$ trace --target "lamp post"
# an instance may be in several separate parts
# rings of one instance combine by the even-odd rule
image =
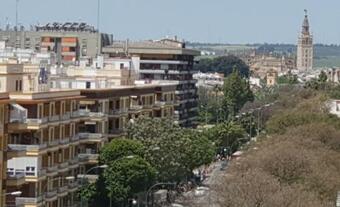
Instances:
[[[95,169],[100,169],[98,168],[103,169],[104,169],[108,167],[108,165],[102,165],[98,166],[95,166],[86,171],[84,175],[83,175],[81,180],[80,183],[81,187],[83,187],[83,180],[84,180],[86,175],[91,171]],[[83,198],[82,194],[80,194],[81,198],[80,206],[83,207]]]
[[[146,205],[144,206],[148,207],[149,206],[148,203],[148,198],[149,194],[152,190],[154,188],[158,186],[166,185],[170,186],[174,186],[177,184],[175,183],[158,183],[156,184],[155,184],[149,188],[146,194]]]

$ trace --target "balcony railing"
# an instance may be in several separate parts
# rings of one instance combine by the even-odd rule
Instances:
[[[76,164],[80,161],[79,160],[78,156],[74,157],[74,158],[69,160],[69,164],[72,165]]]
[[[79,111],[74,111],[72,112],[71,113],[71,117],[75,118],[80,116],[80,115]]]
[[[89,116],[92,117],[103,117],[106,115],[102,112],[89,112]]]
[[[79,135],[77,134],[71,137],[71,141],[75,141],[79,140]]]
[[[38,196],[40,197],[17,197],[15,198],[15,202],[16,206],[28,205],[31,204],[36,205],[42,202],[43,199],[42,196]]]
[[[88,160],[98,160],[99,158],[99,154],[92,154],[88,153],[90,154],[86,153],[81,153],[78,155],[79,159]]]
[[[46,193],[46,198],[51,198],[57,195],[58,190],[56,189],[52,190],[51,190]]]
[[[48,122],[48,117],[44,117],[42,118],[27,118],[25,121],[26,124],[30,124],[34,125],[46,123]]]
[[[48,145],[51,146],[55,146],[59,144],[59,140],[57,139],[50,141]]]
[[[76,182],[72,182],[68,183],[68,188],[70,189],[74,189],[78,187],[78,183]]]
[[[53,165],[55,166],[51,166],[47,168],[47,171],[50,172],[54,172],[58,170],[58,165],[56,164]]]
[[[103,134],[101,133],[80,133],[78,134],[80,139],[101,139],[103,136]]]
[[[59,121],[60,117],[59,115],[55,115],[48,118],[50,119],[48,120],[53,121]]]
[[[153,105],[143,105],[142,107],[145,109],[152,109],[153,107]]]
[[[13,144],[8,144],[8,146],[9,150],[18,151],[39,151],[47,148],[47,144],[33,145],[29,145]]]
[[[84,109],[80,109],[78,110],[79,116],[89,116],[89,112],[91,111]]]
[[[128,108],[123,108],[119,109],[116,109],[110,110],[110,114],[113,115],[117,115],[123,113],[127,113],[128,112]]]
[[[59,165],[59,169],[63,169],[67,168],[69,164],[68,161],[66,162],[60,163]]]
[[[130,106],[129,110],[133,111],[137,111],[143,109],[143,106],[141,105],[134,105]]]
[[[67,112],[61,116],[62,121],[63,120],[67,120],[70,119],[71,115],[71,113],[69,112]]]
[[[67,191],[69,187],[70,186],[66,185],[61,187],[59,187],[58,192],[59,193],[63,193],[67,192]]]
[[[157,106],[162,106],[166,105],[166,102],[164,101],[156,101],[155,104]]]
[[[70,138],[63,138],[65,139],[60,139],[59,142],[61,144],[68,144],[70,142]]]

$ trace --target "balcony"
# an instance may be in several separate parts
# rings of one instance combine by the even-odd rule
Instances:
[[[51,147],[59,145],[59,140],[57,139],[50,141],[48,145],[48,146],[52,146]]]
[[[48,117],[44,117],[42,118],[27,118],[25,121],[26,124],[31,125],[36,125],[43,124],[48,122]]]
[[[73,111],[72,113],[71,111],[71,116],[72,118],[76,118],[80,116],[80,115],[79,111]]]
[[[48,191],[46,194],[46,199],[52,199],[57,196],[58,190],[56,189],[55,189]]]
[[[25,173],[23,172],[17,173],[14,175],[10,175],[8,171],[7,173],[7,177],[6,184],[8,186],[19,186],[24,184],[25,182]]]
[[[80,140],[79,139],[79,135],[77,134],[73,136],[72,136],[70,140],[72,141],[72,142]]]
[[[80,139],[80,140],[84,140],[93,141],[99,142],[103,140],[102,137],[103,139],[103,134],[101,133],[80,133],[78,134]]]
[[[59,144],[64,145],[70,143],[70,138],[63,138],[65,139],[60,139],[59,142]]]
[[[153,105],[143,105],[143,107],[142,105],[143,109],[152,109],[153,107]]]
[[[58,195],[61,196],[66,195],[68,192],[68,185],[64,185],[66,186],[59,187],[58,191]]]
[[[59,121],[60,117],[59,115],[53,115],[55,116],[50,116],[49,119],[49,121],[54,122],[55,121]]]
[[[68,161],[64,162],[59,164],[59,169],[63,169],[67,168],[69,164]]]
[[[155,106],[160,107],[167,105],[166,104],[166,102],[164,101],[155,101]]]
[[[47,168],[47,172],[50,173],[55,173],[56,172],[57,174],[58,166],[56,163],[52,166],[50,166]]]
[[[97,118],[105,117],[105,114],[102,112],[89,112],[89,116],[92,117],[99,117]]]
[[[112,115],[120,116],[119,115],[129,112],[128,111],[128,109],[126,108],[122,109],[116,109],[110,110],[109,114]]]
[[[43,200],[42,196],[38,196],[40,197],[17,197],[15,198],[15,202],[16,206],[40,206],[40,204],[41,204]]]
[[[44,151],[47,147],[47,144],[33,145],[29,145],[13,144],[8,144],[8,147],[10,151],[24,151],[27,153],[25,154],[30,154],[34,153],[35,154],[39,154],[43,149]]]
[[[132,111],[139,111],[143,109],[143,106],[141,105],[134,105],[130,106],[129,110]]]
[[[99,154],[95,154],[85,153],[83,154],[79,154],[78,156],[80,160],[93,164],[99,163],[98,162],[99,158]]]
[[[68,188],[69,192],[75,192],[78,188],[78,183],[76,182],[72,182],[68,183]]]
[[[76,156],[68,161],[69,163],[69,168],[77,168],[75,167],[79,166],[79,159],[77,155]]]
[[[71,113],[69,112],[67,112],[61,116],[61,119],[64,120],[69,120],[71,116]]]

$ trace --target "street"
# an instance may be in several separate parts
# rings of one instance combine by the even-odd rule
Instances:
[[[223,169],[225,170],[221,170],[221,168],[223,161],[219,161],[212,164],[213,168],[211,172],[208,176],[203,182],[203,187],[199,187],[188,192],[183,194],[183,196],[182,200],[179,200],[178,203],[182,203],[183,206],[187,207],[191,206],[198,207],[219,207],[219,205],[217,201],[217,196],[215,192],[214,191],[216,185],[219,184],[219,180],[225,172],[226,168]],[[198,190],[198,189],[203,189],[199,191]],[[198,193],[198,192],[202,192],[203,193]],[[206,187],[208,188],[203,188]]]

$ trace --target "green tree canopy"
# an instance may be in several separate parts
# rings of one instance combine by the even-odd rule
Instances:
[[[246,103],[249,101],[253,101],[254,100],[254,96],[250,88],[250,86],[248,80],[242,77],[238,71],[238,70],[234,69],[234,71],[225,79],[223,92],[224,92],[223,108],[229,112],[228,114],[233,117],[244,105]]]
[[[103,147],[100,154],[100,160],[102,163],[109,164],[112,162],[115,162],[115,160],[128,156],[143,156],[145,150],[143,145],[139,142],[134,140],[120,138],[118,139],[114,139]]]
[[[128,198],[133,196],[136,193],[146,190],[153,181],[154,180],[156,171],[147,161],[140,157],[135,156],[137,157],[121,159],[114,162],[105,170],[104,175],[106,187],[109,195],[114,201],[119,202],[123,201]]]
[[[227,122],[219,124],[209,129],[204,132],[207,136],[208,138],[214,142],[216,146],[221,147],[225,147],[229,146],[230,148],[233,144],[233,146],[238,147],[234,144],[239,138],[243,138],[246,134],[244,129],[241,125],[235,124],[237,123],[230,121],[232,122]]]
[[[134,121],[134,123],[129,125],[128,130],[128,137],[142,142],[146,149],[144,157],[157,169],[157,177],[159,181],[174,181],[183,179],[195,168],[208,162],[208,157],[212,158],[211,153],[213,149],[211,142],[201,137],[196,133],[190,130],[186,130],[173,123],[174,120],[143,117],[140,117]],[[205,151],[201,148],[200,144],[204,144]],[[193,159],[192,155],[196,155],[195,159]]]
[[[225,77],[229,75],[233,72],[233,68],[236,67],[241,75],[241,76],[245,77],[249,77],[249,66],[248,66],[239,58],[235,56],[231,55],[227,56],[223,56],[215,58],[209,58],[201,59],[198,64],[194,65],[194,69],[197,71],[206,72],[215,72],[222,73],[226,76]]]

